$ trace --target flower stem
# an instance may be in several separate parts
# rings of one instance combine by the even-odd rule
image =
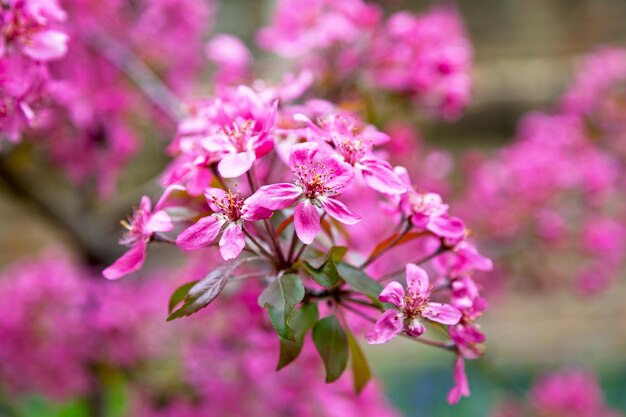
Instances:
[[[246,227],[242,227],[242,230],[244,233],[250,240],[261,252],[261,253],[273,261],[274,257],[268,252],[263,247],[245,228]]]
[[[372,263],[379,258],[389,250],[391,249],[401,241],[412,228],[411,222],[407,222],[403,231],[385,247],[383,249],[372,255],[360,266],[360,269],[364,269]]]
[[[421,265],[431,260],[437,256],[451,249],[445,245],[441,245],[436,251],[429,255],[413,263],[418,264],[416,265]],[[382,276],[382,277],[378,279],[379,282],[383,282],[388,280],[404,272],[406,268],[402,268],[386,274]]]

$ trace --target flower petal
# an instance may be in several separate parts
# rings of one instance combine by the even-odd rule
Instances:
[[[387,284],[378,297],[379,301],[384,302],[392,303],[396,308],[401,308],[403,304],[403,299],[405,295],[405,291],[401,284],[395,281],[393,281]]]
[[[247,172],[251,167],[256,158],[254,151],[250,151],[246,152],[242,152],[233,154],[229,154],[223,157],[223,159],[219,162],[218,167],[219,173],[225,178],[235,178],[240,176]]]
[[[447,325],[454,325],[458,323],[462,316],[462,313],[456,308],[451,305],[441,303],[429,302],[425,309],[422,312],[422,316],[430,320],[438,322]]]
[[[29,39],[21,48],[24,54],[37,61],[48,61],[61,58],[66,54],[67,50],[68,36],[64,33],[53,30],[47,30],[34,33]]]
[[[322,161],[328,171],[333,173],[332,177],[326,182],[326,186],[331,188],[336,192],[338,192],[350,185],[354,177],[354,168],[349,164],[331,157],[327,157]]]
[[[422,298],[427,298],[430,294],[429,277],[425,270],[415,264],[410,263],[406,265],[406,270],[407,292],[411,298],[421,297]]]
[[[366,157],[361,160],[358,165],[363,175],[363,178],[366,184],[375,190],[387,194],[400,194],[405,193],[407,189],[398,175],[393,170],[391,166],[387,162],[377,158],[371,157]]]
[[[213,215],[201,218],[198,222],[183,231],[176,239],[176,245],[185,250],[192,250],[201,248],[209,245],[217,236],[222,226],[223,222],[219,220],[216,216]]]
[[[289,206],[295,202],[302,194],[302,189],[294,184],[288,183],[279,183],[260,187],[253,195],[249,197],[246,201],[250,207],[259,206],[271,210],[279,210]]]
[[[308,166],[316,155],[318,151],[318,144],[314,142],[307,142],[303,143],[299,143],[294,145],[291,149],[289,157],[289,166],[292,171],[296,172],[298,166]]]
[[[322,205],[325,210],[329,215],[342,223],[350,225],[356,224],[362,220],[362,218],[356,214],[352,212],[341,202],[331,198],[325,197],[323,198],[319,198],[318,200]]]
[[[437,216],[430,219],[426,228],[438,236],[450,239],[461,239],[465,234],[465,226],[461,220],[457,217]]]
[[[229,260],[237,258],[245,246],[245,237],[240,226],[232,222],[225,230],[223,233],[219,243],[221,256],[225,260]]]
[[[320,229],[320,216],[316,207],[312,204],[310,200],[306,199],[296,206],[294,213],[294,225],[297,236],[304,244],[311,244],[317,235]]]
[[[462,396],[468,397],[470,393],[468,381],[465,372],[464,360],[461,356],[457,356],[455,363],[454,370],[454,379],[455,385],[449,392],[448,397],[448,401],[450,405],[455,404],[459,401]]]
[[[165,211],[161,210],[152,214],[149,219],[146,225],[147,231],[154,232],[168,232],[172,230],[174,226],[170,217]]]
[[[364,336],[369,344],[380,344],[388,342],[394,337],[402,332],[403,328],[403,322],[402,315],[395,310],[391,309],[384,312],[382,316],[377,321],[373,330],[370,331]]]
[[[141,268],[145,260],[147,249],[147,240],[142,240],[138,242],[130,249],[110,266],[103,271],[103,276],[108,279],[113,280],[120,278]]]

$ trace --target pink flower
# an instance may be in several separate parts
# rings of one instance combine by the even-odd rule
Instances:
[[[464,360],[462,356],[457,356],[454,367],[454,377],[455,385],[449,392],[448,396],[448,400],[449,404],[454,404],[458,403],[462,396],[469,397],[470,393],[469,386],[465,370]]]
[[[340,115],[332,115],[320,120],[321,128],[316,125],[308,118],[301,114],[295,114],[294,119],[305,122],[319,140],[331,143],[334,148],[344,161],[352,166],[361,173],[366,184],[377,191],[388,194],[401,194],[407,191],[402,181],[388,162],[371,155],[373,146],[388,140],[388,136],[381,133],[371,126],[360,127],[357,120]]]
[[[358,223],[362,218],[353,213],[341,202],[331,197],[338,194],[351,183],[353,176],[352,168],[347,164],[325,155],[318,155],[318,144],[311,142],[294,145],[289,156],[289,166],[296,178],[296,183],[281,183],[263,186],[253,195],[248,200],[251,206],[256,206],[271,210],[278,210],[283,209],[297,202],[294,214],[294,225],[297,236],[303,243],[308,244],[312,243],[320,229],[320,215],[317,207],[323,208],[330,216],[343,223],[349,225]]]
[[[176,164],[173,175],[167,179],[167,183],[178,182],[185,177],[190,182],[207,185],[211,178],[209,167],[216,162],[219,174],[226,178],[233,178],[243,175],[251,168],[254,161],[270,152],[275,147],[271,133],[276,115],[278,103],[276,99],[272,104],[265,103],[256,92],[245,86],[224,89],[215,99],[199,100],[190,106],[190,115],[179,124],[178,134],[170,148],[172,152],[178,152],[182,154]],[[193,187],[193,191],[199,191],[198,187]]]
[[[63,21],[66,17],[65,13],[54,0],[28,0],[26,1],[13,1],[4,6],[0,18],[0,57],[4,57],[5,53],[15,45],[24,55],[35,61],[48,61],[62,58],[67,52],[68,36],[64,33],[51,28],[51,23]]]
[[[110,266],[103,271],[103,275],[108,279],[118,279],[141,268],[145,260],[148,243],[154,237],[155,233],[171,231],[174,226],[170,217],[161,207],[168,195],[174,188],[172,187],[166,191],[152,211],[150,199],[146,196],[142,197],[139,208],[135,210],[129,224],[128,222],[121,222],[128,230],[119,242],[123,245],[132,246],[129,250]]]
[[[429,231],[436,236],[447,239],[455,243],[465,237],[465,226],[459,218],[449,216],[447,212],[449,206],[444,203],[440,195],[435,193],[421,193],[417,192],[410,187],[410,181],[404,167],[398,167],[395,171],[401,174],[408,189],[407,193],[401,195],[399,201],[399,206],[404,215],[411,218],[411,222],[416,228]]]
[[[394,304],[395,309],[386,310],[376,323],[374,329],[366,334],[366,340],[371,344],[379,344],[386,343],[404,330],[408,336],[417,337],[425,332],[425,328],[421,322],[422,318],[448,325],[454,325],[458,323],[462,316],[461,312],[456,308],[448,304],[432,302],[429,300],[432,290],[427,273],[421,268],[414,264],[406,264],[406,275],[407,287],[406,292],[401,284],[395,281],[390,282],[382,291],[378,298],[381,302]]]
[[[558,415],[584,417],[613,417],[620,415],[607,407],[599,384],[595,376],[589,372],[577,369],[567,369],[553,374],[544,376],[535,382],[531,395],[532,402],[540,415]]]
[[[243,222],[260,220],[271,216],[271,211],[260,208],[250,208],[238,195],[215,188],[210,188],[205,195],[208,203],[214,213],[209,216],[201,218],[198,222],[183,231],[176,239],[176,244],[186,250],[193,250],[208,246],[217,236],[222,231],[222,236],[219,242],[220,252],[224,260],[237,258],[245,246],[245,236],[243,230]]]
[[[242,81],[247,77],[252,59],[252,55],[244,43],[236,37],[228,34],[216,34],[206,46],[205,53],[208,59],[216,64],[217,70],[215,77],[219,84],[228,84]]]

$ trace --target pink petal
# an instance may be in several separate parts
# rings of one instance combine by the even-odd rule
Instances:
[[[294,225],[297,236],[304,244],[311,244],[320,230],[320,216],[316,207],[307,199],[296,206],[294,213]]]
[[[225,229],[219,243],[221,256],[224,260],[228,260],[237,258],[245,246],[245,237],[241,227],[236,224],[232,223]]]
[[[438,216],[431,219],[426,228],[438,236],[451,239],[459,239],[465,236],[465,227],[463,223],[458,217]]]
[[[21,48],[24,54],[35,60],[42,61],[48,61],[61,58],[66,54],[67,48],[68,36],[64,33],[52,30],[38,32],[32,35],[28,40]]]
[[[345,162],[330,157],[324,159],[323,162],[327,170],[334,172],[332,177],[325,185],[337,192],[350,185],[354,177],[354,170],[352,166]]]
[[[209,205],[210,209],[217,213],[221,213],[222,209],[216,204],[215,205],[214,199],[221,203],[223,198],[226,194],[226,191],[222,189],[210,187],[205,189],[204,195],[208,205]]]
[[[393,170],[391,166],[386,162],[377,158],[369,157],[363,159],[359,162],[359,166],[361,169],[365,183],[375,190],[387,194],[401,194],[406,192],[407,190],[401,179]]]
[[[380,344],[388,342],[394,337],[402,332],[403,328],[403,319],[401,313],[391,309],[384,312],[382,316],[377,321],[373,330],[370,331],[364,336],[369,344]]]
[[[410,263],[406,265],[406,269],[407,291],[411,298],[421,297],[422,298],[427,298],[430,294],[429,278],[427,273],[420,267],[414,264]]]
[[[405,295],[405,291],[401,284],[395,281],[393,281],[388,284],[385,287],[381,292],[378,298],[381,302],[385,302],[391,303],[398,308],[401,308],[403,304],[403,299]]]
[[[251,167],[256,158],[254,151],[250,151],[246,152],[242,152],[234,154],[229,154],[223,157],[223,159],[219,162],[218,167],[219,173],[225,178],[235,178],[240,176],[247,172]]]
[[[304,165],[308,166],[315,156],[318,150],[318,144],[313,142],[297,143],[291,149],[289,159],[289,166],[292,171],[296,171],[298,166]]]
[[[203,167],[197,167],[192,169],[188,177],[187,182],[187,192],[192,196],[198,196],[203,194],[206,187],[210,184],[213,177],[212,173],[209,168]]]
[[[158,211],[151,215],[146,225],[147,230],[150,232],[167,232],[173,230],[174,226],[170,217],[165,211],[161,210],[162,211]]]
[[[183,186],[174,184],[176,185],[171,185],[166,188],[163,193],[161,197],[156,204],[154,208],[155,211],[159,211],[165,204],[172,192],[177,191],[184,191],[185,189]]]
[[[413,318],[406,326],[406,333],[410,336],[414,337],[418,337],[422,335],[425,331],[426,330],[422,323],[420,322],[418,318]]]
[[[123,255],[110,266],[103,271],[103,276],[108,279],[112,280],[120,278],[141,268],[145,260],[148,245],[147,240],[142,240],[137,243]]]
[[[318,198],[324,209],[329,215],[342,223],[350,225],[356,224],[362,220],[362,218],[349,210],[343,203],[337,200],[330,198],[325,197],[325,198]]]
[[[461,397],[464,396],[468,397],[470,393],[468,381],[465,372],[464,360],[460,355],[456,359],[454,369],[454,377],[455,385],[450,391],[448,395],[448,401],[450,405],[458,403]]]
[[[257,205],[248,205],[246,200],[242,208],[242,213],[241,218],[248,221],[256,221],[265,219],[269,219],[272,215],[273,211]]]
[[[217,236],[223,224],[216,216],[213,215],[201,218],[198,222],[183,231],[176,239],[176,245],[185,250],[192,250],[201,248],[209,245]]]
[[[429,302],[426,308],[422,311],[422,316],[430,320],[438,322],[447,325],[454,325],[458,323],[462,317],[462,313],[456,308],[448,304]]]
[[[278,184],[273,184],[260,187],[255,193],[246,200],[249,206],[259,206],[271,210],[279,210],[289,206],[295,202],[302,194],[302,189],[294,184],[288,183],[280,183]]]
[[[143,196],[140,201],[140,204],[139,209],[147,215],[151,215],[150,214],[152,210],[152,207],[150,198],[146,196]]]

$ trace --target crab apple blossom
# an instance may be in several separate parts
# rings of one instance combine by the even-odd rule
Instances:
[[[326,213],[340,222],[348,225],[358,223],[362,218],[351,211],[342,202],[332,197],[340,194],[343,189],[350,185],[354,175],[349,165],[319,152],[319,145],[312,142],[294,145],[289,158],[289,166],[296,179],[296,183],[282,183],[263,186],[250,197],[250,207],[260,207],[270,210],[280,210],[297,203],[294,212],[294,220],[295,230],[300,240],[306,244],[311,244],[320,230],[320,215],[317,207],[322,208]]]
[[[114,263],[103,271],[103,275],[108,279],[117,279],[123,276],[141,269],[145,259],[149,241],[154,238],[157,233],[173,231],[174,225],[170,217],[161,207],[168,194],[166,193],[161,200],[158,201],[153,211],[151,202],[148,196],[142,197],[139,207],[135,211],[129,222],[122,222],[127,231],[119,242],[123,245],[132,247]]]
[[[67,52],[68,35],[54,28],[56,24],[64,21],[67,17],[66,13],[55,0],[11,0],[4,3],[0,13],[0,59],[15,53],[20,53],[36,62],[44,62],[62,58]]]
[[[378,320],[373,330],[366,334],[366,338],[369,344],[378,344],[385,343],[404,331],[410,337],[420,337],[426,330],[420,319],[425,319],[448,325],[454,325],[458,323],[462,316],[461,312],[452,305],[429,301],[433,290],[426,271],[414,264],[406,264],[406,278],[407,286],[406,290],[397,281],[392,281],[383,289],[378,298],[381,302],[390,303],[396,308],[387,310]]]
[[[389,163],[371,154],[373,146],[387,141],[388,137],[369,126],[362,127],[357,124],[355,119],[340,115],[332,115],[320,120],[321,127],[316,126],[312,121],[302,114],[295,114],[294,119],[306,122],[308,127],[312,130],[312,136],[331,144],[341,159],[355,168],[362,176],[366,184],[377,191],[388,194],[402,194],[406,192],[406,188]]]
[[[178,235],[176,242],[178,246],[186,250],[198,249],[209,245],[222,230],[222,236],[219,243],[221,254],[224,260],[237,258],[245,246],[245,238],[243,230],[244,221],[254,221],[269,218],[273,212],[258,207],[252,210],[239,195],[219,189],[212,188],[207,190],[206,195],[207,202],[214,212],[211,216],[204,217]]]

